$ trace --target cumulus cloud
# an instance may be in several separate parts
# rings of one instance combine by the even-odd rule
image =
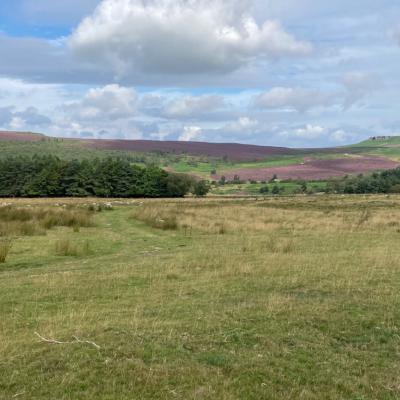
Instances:
[[[133,89],[120,86],[116,84],[112,84],[99,88],[94,88],[89,90],[81,101],[67,103],[63,107],[64,111],[70,116],[79,120],[116,120],[135,116],[137,103],[137,94]]]
[[[197,126],[184,126],[181,134],[178,139],[180,141],[197,141],[201,140],[202,136],[202,128]]]
[[[207,113],[215,112],[225,106],[225,101],[223,97],[218,95],[204,95],[199,97],[191,96],[186,96],[172,100],[165,107],[164,113],[167,117],[176,118],[183,118],[197,116],[201,116]]]
[[[291,136],[298,138],[305,139],[317,139],[326,134],[326,130],[324,127],[317,125],[308,124],[304,127],[302,127],[294,130],[291,134]]]
[[[256,96],[253,101],[256,107],[271,109],[288,109],[295,110],[299,112],[305,112],[311,109],[319,107],[324,107],[332,105],[334,100],[334,96],[321,93],[320,91],[301,88],[277,87],[266,92]]]
[[[345,143],[352,139],[353,137],[354,136],[350,133],[342,129],[339,129],[332,132],[330,136],[332,140],[336,142]]]
[[[231,72],[247,64],[256,58],[275,59],[287,56],[303,56],[311,53],[312,47],[309,43],[298,40],[290,34],[276,21],[267,20],[259,25],[250,12],[250,1],[230,0],[103,0],[94,13],[82,21],[69,40],[70,47],[85,60],[94,63],[102,62],[113,68],[117,76],[125,76],[138,71],[156,74],[194,74]]]
[[[307,125],[296,128],[283,131],[279,134],[281,137],[289,140],[291,139],[303,141],[316,140],[320,139],[327,134],[327,129],[319,125],[305,124]]]
[[[0,127],[4,127],[8,125],[11,121],[13,117],[13,111],[12,113],[13,107],[7,106],[9,107],[1,107],[0,110]]]
[[[29,107],[21,111],[17,111],[12,105],[7,107],[0,107],[0,126],[4,129],[11,129],[15,130],[29,128],[33,129],[36,128],[44,128],[50,125],[52,121],[46,116],[40,113],[38,109],[34,107]]]
[[[51,124],[51,119],[48,117],[40,113],[38,109],[34,107],[28,107],[28,108],[20,112],[18,112],[14,113],[14,117],[21,119],[24,123],[26,125],[38,127],[42,127],[47,126]]]
[[[255,131],[260,127],[260,124],[258,120],[252,119],[248,117],[241,117],[237,120],[229,123],[225,125],[224,130],[231,133],[236,134],[241,134],[244,136],[256,133]]]

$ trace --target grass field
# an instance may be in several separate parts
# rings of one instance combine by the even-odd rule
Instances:
[[[112,201],[114,209],[98,212],[93,200],[4,200],[12,205],[0,211],[0,224],[14,228],[1,230],[0,244],[10,240],[12,246],[4,264],[0,264],[0,399],[97,399],[225,399],[400,399],[399,357],[400,349],[400,198],[383,196],[361,197],[317,196],[258,200],[205,199]],[[39,229],[21,229],[21,223],[29,223]],[[64,251],[66,245],[82,251]]]
[[[249,183],[235,184],[231,183],[217,186],[212,186],[210,193],[213,195],[250,195],[256,195],[260,196],[260,189],[267,187],[269,195],[271,195],[272,191],[275,186],[279,186],[281,195],[292,195],[298,193],[302,190],[302,185],[297,182],[272,182],[267,183]],[[323,192],[327,186],[327,181],[316,181],[314,182],[307,182],[307,190],[310,190],[314,192]]]

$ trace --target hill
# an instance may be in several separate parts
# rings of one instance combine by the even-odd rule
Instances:
[[[0,132],[0,158],[17,155],[52,154],[62,158],[71,159],[120,157],[141,165],[156,164],[170,171],[193,174],[205,178],[217,180],[224,176],[229,180],[237,176],[244,180],[268,181],[275,176],[282,179],[322,180],[352,174],[368,173],[377,170],[396,168],[400,163],[400,137],[375,138],[356,144],[342,147],[313,149],[297,149],[281,147],[248,145],[247,144],[163,141],[128,140],[74,139],[53,138],[41,134],[26,132]]]

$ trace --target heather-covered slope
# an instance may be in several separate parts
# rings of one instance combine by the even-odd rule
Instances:
[[[224,175],[229,179],[237,175],[243,180],[265,180],[275,175],[282,179],[302,179],[311,180],[338,177],[348,174],[367,173],[376,170],[395,168],[400,164],[400,139],[396,137],[366,141],[352,146],[318,149],[295,149],[280,147],[227,143],[183,142],[171,141],[72,139],[53,138],[39,134],[14,132],[0,132],[0,158],[17,155],[52,154],[61,158],[72,159],[116,157],[124,158],[138,164],[156,164],[170,171],[187,173],[211,179],[217,179]]]

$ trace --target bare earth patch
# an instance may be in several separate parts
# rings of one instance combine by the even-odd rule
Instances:
[[[382,157],[374,157],[362,157],[346,158],[323,160],[308,160],[301,164],[295,164],[287,166],[269,168],[251,169],[243,169],[231,170],[212,177],[218,180],[222,175],[231,180],[236,174],[243,180],[255,179],[258,180],[269,180],[275,175],[280,179],[286,180],[291,179],[320,180],[348,175],[354,175],[362,173],[366,173],[378,170],[392,169],[398,167],[400,164]]]

